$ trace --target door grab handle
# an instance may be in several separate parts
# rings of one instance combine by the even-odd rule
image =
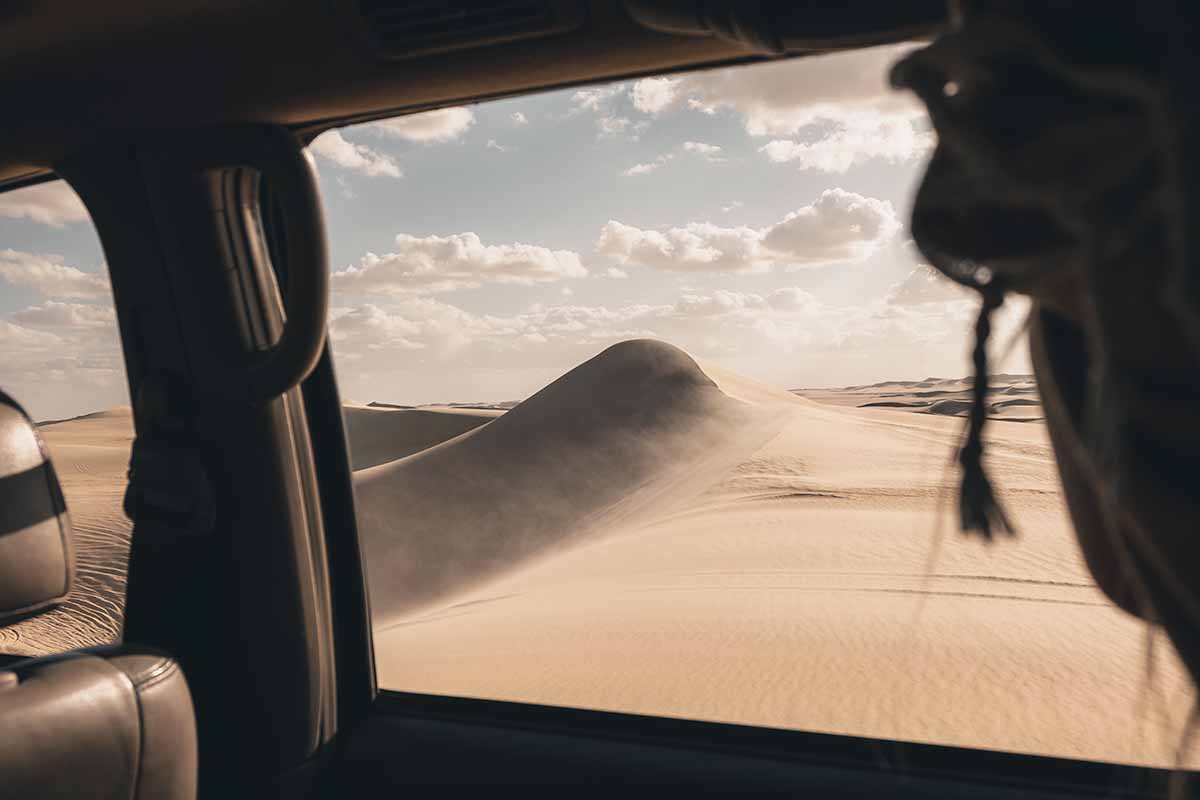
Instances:
[[[262,352],[249,367],[244,381],[251,402],[264,402],[284,393],[304,380],[316,366],[325,345],[329,287],[329,270],[325,229],[319,191],[311,166],[302,151],[300,141],[285,128],[274,125],[207,130],[191,164],[198,169],[248,167],[258,171],[270,183],[281,207],[287,258],[286,295],[284,299],[285,318],[282,335],[272,347]]]

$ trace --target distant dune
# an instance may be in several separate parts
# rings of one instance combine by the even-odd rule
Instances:
[[[931,402],[924,410],[928,413],[939,414],[949,416],[965,416],[971,407],[971,402],[966,400],[952,399],[939,399]]]
[[[927,378],[919,381],[888,381],[862,386],[856,386],[837,389],[794,389],[792,393],[828,404],[839,405],[852,405],[862,408],[902,408],[917,412],[945,416],[966,417],[971,405],[972,390],[970,382],[964,379]],[[989,376],[988,418],[1016,422],[1033,422],[1043,420],[1043,414],[1033,375],[1001,373]]]
[[[794,393],[764,386],[657,341],[630,341],[611,347],[520,403],[466,403],[408,408],[350,402],[345,410],[375,623],[376,667],[383,688],[671,716],[1170,766],[1192,693],[1182,667],[1161,641],[1153,668],[1146,664],[1146,628],[1111,605],[1093,584],[1071,532],[1031,377],[993,375],[986,455],[1001,500],[1019,527],[1019,539],[988,546],[953,535],[955,474],[950,462],[971,390],[966,380],[936,378]],[[130,528],[120,509],[132,430],[127,408],[42,425],[65,488],[79,555],[78,587],[63,608],[0,631],[3,652],[33,654],[110,641],[118,635]]]
[[[447,407],[400,408],[379,405],[375,406],[345,406],[343,412],[348,437],[353,444],[351,451],[352,468],[356,470],[371,467],[416,453],[483,425],[503,413],[499,410]]]
[[[89,420],[117,420],[118,428],[122,421],[131,421],[132,409],[127,405],[122,405],[74,417],[38,421],[34,424],[39,428],[45,428],[69,422],[78,423]]]

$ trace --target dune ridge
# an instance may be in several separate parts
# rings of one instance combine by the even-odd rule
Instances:
[[[918,381],[890,381],[838,389],[792,389],[794,394],[828,404],[869,408],[907,409],[912,412],[965,418],[969,413],[973,391],[968,379],[931,378]],[[1038,422],[1044,419],[1033,375],[999,373],[989,376],[987,418],[1015,422]]]
[[[360,470],[408,456],[465,433],[489,422],[502,414],[503,410],[456,407],[397,407],[380,404],[363,406],[349,405],[343,407],[343,416],[349,441],[352,470]]]

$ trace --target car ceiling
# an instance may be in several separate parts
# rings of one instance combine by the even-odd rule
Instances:
[[[655,6],[654,0],[558,0],[476,3],[387,0],[141,0],[114,0],[108,3],[74,0],[18,0],[0,5],[0,93],[5,105],[0,123],[0,185],[43,175],[68,155],[112,136],[150,137],[155,132],[246,123],[282,123],[309,135],[338,123],[558,86],[762,58],[764,53],[730,38],[662,32],[635,21],[628,7]],[[463,34],[453,50],[411,55],[411,42],[381,53],[373,14],[411,19],[429,13],[442,13],[443,25],[455,23],[445,9],[470,8],[467,17],[490,6],[492,23],[539,6],[554,29],[514,41],[478,40],[478,33]],[[786,7],[794,18],[800,6],[827,7],[831,4],[812,1]],[[867,19],[874,2],[858,2],[859,18]],[[675,10],[690,3],[670,0],[656,4]]]

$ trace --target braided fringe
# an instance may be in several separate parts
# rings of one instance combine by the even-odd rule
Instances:
[[[981,286],[982,304],[976,324],[973,355],[974,377],[971,407],[965,441],[959,453],[959,461],[963,471],[960,493],[961,528],[964,533],[978,535],[988,541],[993,540],[996,534],[1015,535],[1015,529],[1000,506],[991,483],[983,467],[983,447],[982,434],[987,414],[988,380],[987,343],[991,333],[991,315],[1004,301],[1004,292],[999,286]]]

